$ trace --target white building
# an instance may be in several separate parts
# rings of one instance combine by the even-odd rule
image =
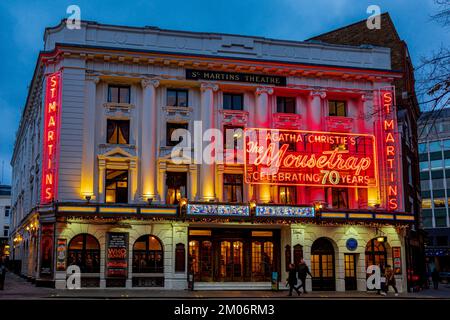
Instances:
[[[21,272],[30,278],[65,288],[67,264],[81,266],[83,286],[104,287],[163,287],[169,289],[186,289],[188,269],[195,273],[196,288],[249,289],[270,289],[272,272],[278,272],[278,281],[285,282],[287,264],[304,257],[315,277],[306,285],[314,290],[366,290],[366,268],[368,264],[394,265],[400,290],[406,289],[404,235],[414,217],[401,211],[401,176],[395,176],[400,154],[395,137],[390,145],[388,128],[395,132],[395,117],[387,128],[383,123],[388,117],[382,95],[398,74],[391,70],[389,49],[377,47],[357,47],[277,40],[255,37],[104,25],[83,21],[80,30],[68,30],[63,23],[45,31],[45,49],[40,53],[17,136],[13,157],[13,259],[21,261]],[[258,128],[283,130],[297,138],[318,137],[317,141],[291,144],[289,149],[310,156],[325,149],[353,155],[354,159],[335,170],[329,183],[315,170],[281,168],[284,173],[267,183],[250,180],[262,176],[252,163],[199,163],[186,159],[177,164],[171,155],[175,142],[169,140],[174,130],[184,128],[195,135],[196,121],[201,121],[203,128],[233,129]],[[230,159],[239,159],[245,152],[238,146],[243,132],[232,131]],[[352,162],[362,158],[369,162],[362,172]],[[199,148],[193,140],[189,147]]]
[[[11,196],[11,187],[6,185],[0,185],[0,257],[9,257],[9,248],[8,243],[10,232]]]

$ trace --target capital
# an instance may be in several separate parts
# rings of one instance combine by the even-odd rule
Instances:
[[[258,95],[265,94],[263,93],[270,95],[272,95],[274,91],[273,88],[269,87],[257,87],[256,90],[256,94]]]
[[[100,77],[97,75],[87,74],[86,77],[86,81],[91,81],[95,83],[96,84],[98,84],[100,81]]]
[[[159,80],[153,79],[144,79],[140,81],[143,88],[147,88],[149,86],[154,86],[152,87],[156,88],[158,87],[160,83]]]
[[[321,99],[325,99],[326,97],[326,92],[321,90],[310,91],[310,96],[313,98],[317,96],[321,98]]]
[[[211,83],[201,83],[201,85],[200,87],[201,91],[211,90],[215,92],[218,91],[219,87],[217,84]]]

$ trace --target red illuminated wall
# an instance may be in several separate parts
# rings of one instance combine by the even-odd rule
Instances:
[[[41,197],[41,204],[46,204],[50,203],[57,198],[58,166],[59,141],[60,127],[61,99],[61,76],[60,71],[47,76],[45,83],[44,121],[42,164]]]

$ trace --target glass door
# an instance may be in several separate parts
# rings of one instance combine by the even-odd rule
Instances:
[[[345,270],[345,289],[346,291],[353,290],[357,290],[356,266],[357,256],[356,254],[355,254],[345,254],[344,256]]]

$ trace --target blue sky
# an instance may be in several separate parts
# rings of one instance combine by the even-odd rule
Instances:
[[[103,23],[136,26],[156,26],[161,28],[251,35],[292,40],[303,40],[319,34],[367,18],[366,8],[372,4],[379,5],[382,12],[389,12],[402,38],[407,42],[414,62],[418,63],[421,57],[429,54],[443,43],[450,43],[450,37],[440,26],[430,21],[430,17],[437,9],[433,0],[316,0],[312,1],[300,0],[228,0],[224,1],[214,0],[164,0],[127,0],[94,1],[90,0],[61,0],[11,1],[1,0],[0,5],[0,40],[1,45],[0,58],[2,65],[0,76],[0,183],[10,184],[11,180],[10,160],[19,121],[38,54],[43,47],[43,34],[45,27],[57,25],[61,19],[68,17],[65,9],[73,3],[81,7],[81,19]],[[1,167],[4,160],[4,175],[2,180]]]

